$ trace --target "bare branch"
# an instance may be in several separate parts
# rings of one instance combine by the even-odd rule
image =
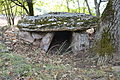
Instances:
[[[16,6],[15,4],[14,6],[12,6],[9,8],[8,9],[10,9]],[[5,10],[1,10],[3,11],[7,10],[7,9],[3,9]]]
[[[27,14],[29,14],[29,12],[27,9],[20,1],[17,0],[11,0],[15,4],[18,6],[22,7],[26,11]],[[17,3],[15,1],[19,2]],[[18,3],[20,3],[18,4]]]
[[[90,14],[91,15],[92,15],[89,5],[87,0],[85,0],[86,4],[88,8],[88,10]]]

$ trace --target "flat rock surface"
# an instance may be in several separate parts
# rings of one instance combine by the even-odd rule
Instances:
[[[55,13],[51,13],[35,16],[27,16],[23,19],[19,21],[17,27],[18,27],[22,30],[27,31],[74,31],[83,30],[87,28],[94,27],[96,26],[98,19],[95,17],[94,16],[82,13],[73,13],[61,12],[57,12]]]

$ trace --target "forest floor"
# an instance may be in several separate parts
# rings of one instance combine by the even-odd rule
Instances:
[[[68,53],[70,54],[64,54],[66,53],[59,55],[53,54],[49,54],[45,53],[42,51],[36,46],[32,46],[31,44],[27,43],[25,43],[19,39],[18,34],[19,30],[16,28],[0,27],[0,80],[120,80],[120,65],[115,66],[110,64],[106,65],[101,65],[97,66],[96,63],[96,61],[92,58],[80,58],[80,55],[78,54]]]

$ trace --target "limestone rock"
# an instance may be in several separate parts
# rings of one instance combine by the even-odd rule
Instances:
[[[41,41],[40,48],[45,51],[47,51],[49,47],[53,37],[53,33],[47,33],[42,39]]]
[[[35,40],[33,43],[33,45],[38,46],[40,46],[40,41],[42,40]]]
[[[112,67],[113,71],[118,72],[120,72],[120,66],[114,66]]]
[[[86,51],[89,47],[89,42],[88,35],[86,34],[80,33],[82,34],[78,33],[74,32],[76,33],[73,33],[73,37],[72,46],[74,46],[72,51],[74,52],[79,51],[77,52],[82,51]]]
[[[20,39],[21,39],[28,42],[33,43],[34,42],[34,38],[31,36],[30,32],[26,32],[23,31],[19,32],[19,35]]]
[[[20,20],[17,25],[17,28],[18,26],[20,30],[27,31],[50,31],[48,32],[53,31],[76,31],[80,30],[78,31],[85,29],[85,28],[88,29],[90,27],[95,27],[97,24],[98,18],[97,18],[94,16],[86,14],[80,13],[74,13],[60,12],[56,12],[58,13],[53,14],[55,13],[46,14],[35,16],[27,16],[23,18],[25,19]]]
[[[43,38],[44,35],[39,33],[34,33],[33,31],[32,36],[34,39],[39,39]]]

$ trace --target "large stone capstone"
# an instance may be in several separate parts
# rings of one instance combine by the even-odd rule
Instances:
[[[21,39],[28,42],[33,43],[33,45],[36,45],[46,52],[50,50],[53,53],[58,52],[58,50],[63,52],[68,50],[69,52],[70,50],[73,51],[75,54],[75,52],[79,53],[77,52],[83,51],[81,52],[88,50],[88,49],[90,45],[90,41],[88,40],[92,39],[88,37],[92,37],[87,34],[93,35],[91,34],[94,33],[94,28],[97,26],[98,18],[97,18],[94,16],[82,13],[76,13],[58,12],[54,12],[50,13],[36,16],[27,16],[23,19],[19,21],[17,26],[20,30],[21,31],[20,34]],[[93,30],[92,33],[87,33],[89,30]],[[86,29],[88,31],[86,32]],[[62,49],[64,50],[61,50]],[[53,50],[55,51],[52,51]]]
[[[50,13],[36,16],[27,16],[23,19],[19,21],[17,26],[18,26],[20,30],[29,31],[74,31],[83,30],[87,28],[94,27],[96,25],[97,19],[95,16],[90,15],[82,13],[75,13],[59,12],[52,12],[54,13]]]

